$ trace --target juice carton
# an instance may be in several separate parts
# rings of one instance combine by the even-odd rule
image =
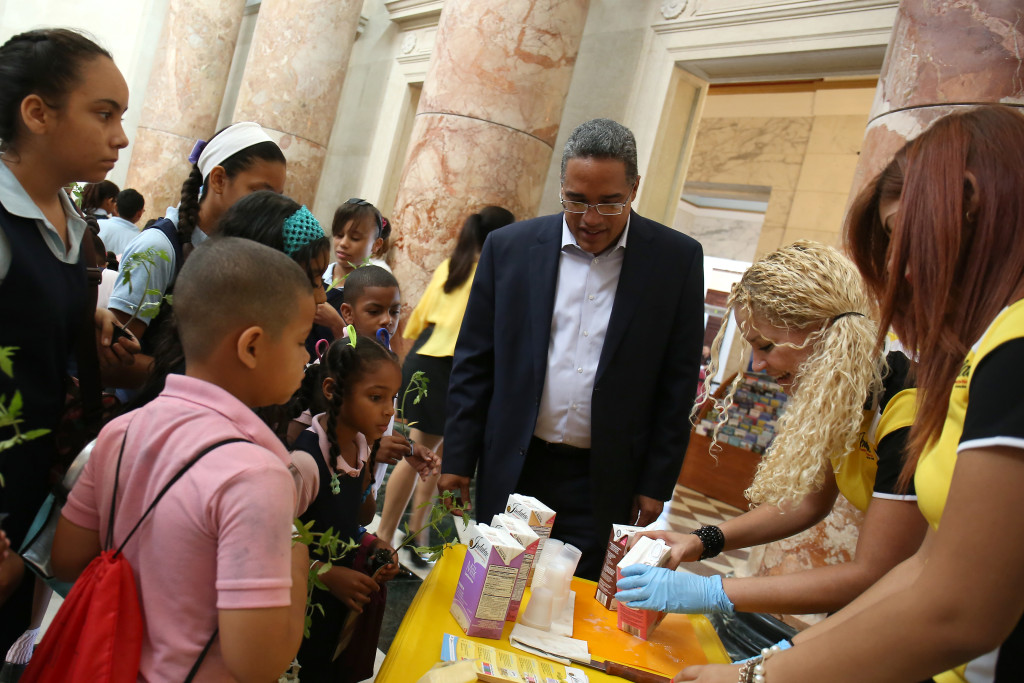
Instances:
[[[479,522],[475,527],[475,533],[469,542],[450,611],[466,635],[500,639],[522,561],[524,549],[507,531],[494,528]]]
[[[522,561],[516,580],[506,620],[514,622],[517,618],[529,575],[532,569],[535,558],[538,553],[540,538],[537,534],[525,521],[507,514],[498,514],[493,517],[491,526],[496,529],[503,529],[525,548]]]
[[[618,603],[615,599],[618,563],[624,557],[629,541],[635,532],[642,530],[642,527],[618,524],[613,524],[600,576],[598,582],[595,597],[606,609],[617,611]]]
[[[627,552],[617,566],[616,579],[622,578],[621,570],[625,567],[635,564],[642,564],[658,567],[663,566],[669,558],[670,550],[665,542],[644,536],[639,538],[632,548]],[[664,612],[639,609],[630,607],[626,604],[620,603],[617,613],[619,629],[641,638],[646,641],[665,616]]]
[[[514,493],[509,496],[506,506],[505,513],[524,521],[540,536],[540,542],[537,551],[538,556],[543,549],[545,541],[550,535],[556,516],[556,512],[534,497]],[[528,585],[532,584],[532,580],[534,572],[532,567],[528,579]]]

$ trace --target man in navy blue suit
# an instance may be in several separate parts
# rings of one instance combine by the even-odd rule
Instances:
[[[703,256],[698,241],[638,215],[630,209],[639,185],[635,137],[626,127],[605,118],[582,123],[567,139],[561,166],[562,213],[520,222],[493,232],[484,243],[455,352],[449,392],[440,490],[452,490],[468,501],[470,477],[477,476],[476,519],[489,523],[513,491],[535,496],[558,512],[552,534],[584,551],[577,575],[597,579],[612,523],[645,525],[655,520],[672,494],[690,434],[688,414],[694,402],[703,336]]]

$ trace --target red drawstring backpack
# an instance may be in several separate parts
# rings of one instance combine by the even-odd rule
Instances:
[[[120,470],[127,434],[126,430],[119,454],[106,537],[103,552],[91,561],[74,584],[21,677],[20,683],[135,683],[138,677],[144,628],[132,567],[122,553],[124,547],[167,491],[201,458],[218,447],[246,439],[235,438],[223,440],[204,449],[183,466],[161,490],[118,548],[111,551],[115,506]],[[189,673],[185,683],[192,681],[217,635],[216,628]]]

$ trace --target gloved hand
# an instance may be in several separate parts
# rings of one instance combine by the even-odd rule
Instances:
[[[616,600],[635,608],[682,613],[734,612],[734,607],[722,587],[721,576],[704,577],[657,567],[637,564],[622,568],[623,578],[617,582]]]
[[[776,648],[776,651],[780,651],[792,648],[793,646],[792,642],[788,639],[784,639],[769,648]],[[748,662],[763,656],[759,654],[751,657],[735,661],[734,664],[740,664]]]

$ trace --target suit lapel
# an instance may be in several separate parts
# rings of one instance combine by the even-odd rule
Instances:
[[[542,226],[537,235],[537,242],[530,248],[529,314],[531,354],[534,365],[534,385],[538,394],[542,391],[544,376],[546,372],[558,270],[559,249],[561,230],[561,214],[557,214],[550,223]]]
[[[652,245],[650,230],[646,220],[632,212],[626,247],[612,310],[594,382],[599,381],[618,344],[622,341],[636,308],[637,302],[642,298],[645,288],[651,284],[650,264],[654,262],[651,252]]]

